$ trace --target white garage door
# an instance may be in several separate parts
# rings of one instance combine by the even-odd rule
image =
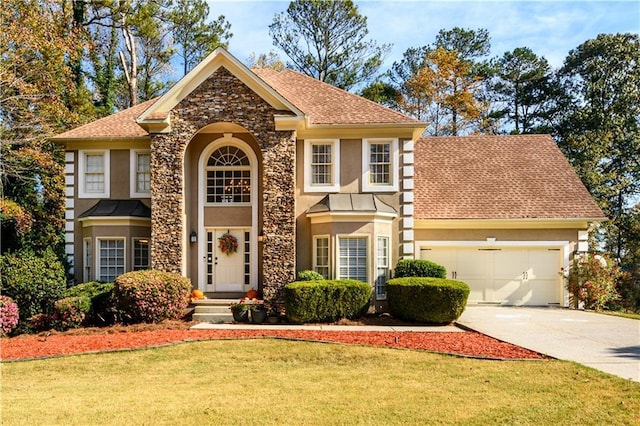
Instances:
[[[539,305],[560,304],[563,297],[563,282],[559,274],[562,264],[562,252],[560,248],[546,247],[523,248],[519,247],[485,248],[463,247],[426,247],[421,249],[421,258],[430,260],[446,267],[449,277],[465,282],[470,288],[469,303],[495,303],[511,305]]]

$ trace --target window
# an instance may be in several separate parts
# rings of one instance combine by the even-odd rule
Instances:
[[[79,156],[79,171],[80,175],[79,180],[80,185],[79,190],[79,198],[98,198],[109,197],[109,151],[80,151]]]
[[[244,233],[244,284],[248,286],[251,282],[251,251],[250,236],[250,232],[246,231]]]
[[[304,189],[305,192],[339,192],[339,140],[335,140],[305,140]]]
[[[84,250],[84,264],[83,281],[88,283],[91,279],[91,273],[93,260],[92,251],[92,242],[91,238],[86,238],[83,240]]]
[[[314,242],[313,246],[314,254],[314,271],[320,274],[326,279],[330,279],[330,262],[329,237],[325,236],[319,237],[314,237]]]
[[[150,165],[150,152],[147,150],[133,150],[131,153],[131,197],[149,197],[151,189],[150,184],[151,180]]]
[[[245,153],[239,148],[232,146],[223,146],[212,153],[206,165],[206,202],[210,204],[239,203],[251,203],[251,168],[249,159]]]
[[[375,284],[376,300],[386,300],[386,283],[389,278],[389,237],[385,236],[378,236],[377,239],[376,275]]]
[[[366,192],[385,191],[398,191],[398,143],[397,139],[365,139],[363,142],[363,150],[362,154],[363,162],[363,175],[362,190]]]
[[[149,268],[149,240],[145,239],[133,238],[133,270],[136,271],[141,270],[145,270]]]
[[[367,282],[367,237],[339,237],[339,265],[338,269],[339,279],[352,279]]]
[[[104,282],[113,282],[115,278],[125,272],[125,252],[124,248],[125,242],[121,237],[117,239],[98,239],[99,255],[98,275],[97,280]]]

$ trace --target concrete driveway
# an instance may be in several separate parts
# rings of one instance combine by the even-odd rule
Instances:
[[[640,382],[640,321],[588,312],[558,308],[512,307],[476,305],[469,305],[458,321],[461,325],[498,339],[548,355],[558,359],[573,361],[626,379]]]

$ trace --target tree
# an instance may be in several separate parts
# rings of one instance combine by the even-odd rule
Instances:
[[[252,52],[250,56],[247,61],[247,66],[252,69],[263,69],[268,68],[273,69],[277,71],[281,71],[286,68],[284,63],[281,59],[277,52],[273,51],[269,51],[268,53],[262,53],[256,56],[256,54]]]
[[[476,30],[455,27],[450,30],[441,29],[436,37],[435,44],[435,48],[441,47],[449,51],[456,51],[459,58],[470,63],[472,65],[478,61],[478,59],[489,55],[491,47],[489,34],[487,30],[480,28]]]
[[[179,54],[183,63],[183,69],[184,75],[216,48],[221,46],[226,47],[228,39],[232,37],[231,25],[222,14],[215,21],[206,22],[210,11],[206,0],[176,0],[167,15],[175,43],[179,48]]]
[[[276,15],[269,29],[274,45],[282,49],[292,62],[291,66],[304,74],[346,90],[368,82],[374,77],[382,63],[384,56],[391,49],[389,45],[378,46],[374,41],[366,40],[368,34],[367,19],[359,13],[358,9],[351,0],[338,1],[332,0],[295,0],[290,3],[286,11]]]
[[[525,133],[535,133],[548,131],[548,124],[553,111],[555,92],[551,67],[545,58],[537,56],[532,50],[526,47],[519,47],[510,52],[505,52],[503,56],[496,61],[496,74],[491,84],[491,90],[495,95],[495,99],[502,107],[496,113],[505,118],[514,126],[512,133],[516,134]]]
[[[60,259],[64,259],[63,225],[64,221],[64,177],[62,170],[64,158],[54,145],[47,142],[48,138],[67,128],[81,123],[93,113],[88,97],[75,83],[74,65],[80,50],[76,47],[83,42],[72,29],[70,11],[63,9],[54,1],[19,0],[11,2],[0,8],[0,125],[0,190],[2,197],[2,250],[18,250],[23,248],[41,251],[48,247],[55,248]]]
[[[479,79],[469,74],[471,65],[459,58],[456,51],[448,51],[441,46],[427,55],[427,65],[420,69],[416,75],[407,81],[407,88],[413,93],[423,93],[425,98],[431,101],[427,118],[429,125],[427,132],[435,136],[444,135],[451,135],[455,136],[466,131],[480,116],[480,110],[481,106],[474,97],[474,93],[479,86]]]
[[[570,51],[559,74],[563,79],[564,89],[571,102],[567,105],[556,130],[559,145],[605,213],[611,220],[604,225],[603,242],[606,249],[616,258],[624,261],[632,244],[625,236],[631,235],[627,219],[640,194],[640,164],[638,160],[640,149],[640,37],[636,34],[602,34]]]

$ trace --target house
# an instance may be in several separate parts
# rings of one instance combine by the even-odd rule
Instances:
[[[422,138],[426,124],[291,70],[249,69],[223,49],[217,49],[164,95],[54,137],[66,149],[66,248],[76,281],[110,281],[125,271],[151,268],[182,273],[211,298],[235,297],[255,287],[269,303],[280,303],[283,285],[294,280],[299,270],[313,269],[327,277],[360,279],[373,285],[377,307],[385,298],[385,283],[398,259],[420,257],[443,263],[453,277],[467,282],[472,288],[470,301],[515,304],[566,304],[560,271],[575,251],[585,250],[588,228],[605,218],[549,136],[492,136],[452,138]]]

